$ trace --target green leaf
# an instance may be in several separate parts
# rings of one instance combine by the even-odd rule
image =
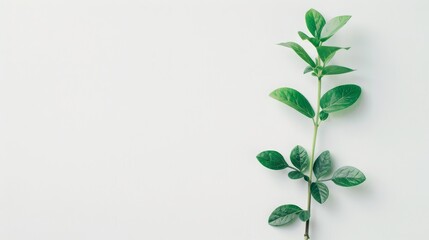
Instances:
[[[319,115],[319,117],[321,121],[325,121],[329,116],[329,114],[322,110]]]
[[[298,34],[302,40],[307,40],[311,38],[311,37],[308,36],[308,35],[301,31],[298,31]]]
[[[294,179],[299,179],[304,177],[304,174],[298,171],[292,171],[288,173],[289,178]]]
[[[304,176],[304,179],[307,183],[309,181],[309,177],[308,176]]]
[[[310,37],[304,33],[300,31],[299,30],[298,34],[302,40],[308,40],[313,46],[318,47],[320,45],[320,41],[318,39]]]
[[[323,183],[319,182],[313,182],[311,185],[311,193],[314,199],[318,202],[322,204],[323,203],[328,199],[329,194],[329,190],[327,186]]]
[[[350,106],[356,102],[359,97],[361,93],[361,89],[358,85],[348,84],[346,85],[342,85],[334,88],[325,93],[320,100],[320,105],[324,112],[329,113],[339,111],[344,109]]]
[[[273,211],[269,217],[268,222],[270,225],[275,226],[279,226],[284,225],[291,222],[296,219],[297,215],[303,210],[301,208],[297,206],[292,204],[287,204],[289,205],[283,205],[277,208]]]
[[[301,221],[305,222],[309,220],[310,218],[310,214],[307,210],[303,210],[303,211],[299,213],[299,217]]]
[[[279,45],[291,48],[292,49],[306,62],[310,65],[310,66],[315,67],[316,65],[309,55],[307,53],[299,44],[292,42],[288,42],[284,43],[280,43]]]
[[[330,65],[323,68],[322,73],[324,75],[335,75],[342,74],[354,71],[355,70],[346,67],[334,65]]]
[[[306,13],[305,18],[307,27],[310,32],[314,37],[319,38],[322,30],[326,23],[325,19],[324,18],[319,12],[314,9],[311,9]]]
[[[346,50],[350,49],[349,47],[345,48],[330,46],[319,46],[318,48],[317,46],[317,51],[320,57],[324,63],[326,63],[330,61],[334,56],[337,51],[341,49],[345,49]]]
[[[336,170],[333,176],[332,181],[336,184],[340,186],[349,187],[358,185],[364,182],[366,179],[365,175],[358,169],[353,167],[347,166],[346,167],[338,168],[340,169]]]
[[[351,17],[352,16],[338,16],[328,21],[322,30],[320,36],[321,41],[323,42],[327,40],[331,37],[341,28],[346,24]]]
[[[317,179],[318,179],[331,173],[332,169],[332,164],[331,160],[330,153],[329,151],[323,151],[318,157],[314,163],[313,170],[314,173]]]
[[[309,158],[308,154],[305,149],[301,146],[298,145],[291,151],[290,158],[293,165],[301,171],[305,170],[308,166],[309,162]]]
[[[270,169],[275,170],[280,170],[284,169],[288,167],[288,165],[283,156],[279,153],[276,151],[270,150],[268,151],[264,151],[257,155],[257,158],[260,163],[264,166]]]
[[[290,88],[280,88],[275,90],[269,95],[273,98],[288,105],[289,106],[295,109],[306,116],[312,119],[315,115],[314,111],[312,107],[308,101],[301,93],[294,89]]]
[[[303,74],[304,73],[305,74],[309,72],[312,72],[313,70],[314,69],[310,66],[307,66],[304,70]]]

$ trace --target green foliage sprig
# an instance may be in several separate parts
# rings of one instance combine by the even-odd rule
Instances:
[[[330,151],[323,151],[315,160],[315,147],[319,125],[333,113],[349,107],[357,101],[361,93],[361,88],[353,84],[340,85],[328,91],[321,97],[322,77],[329,75],[343,74],[355,71],[349,67],[328,64],[338,50],[348,50],[348,47],[326,46],[322,45],[347,23],[351,16],[338,16],[326,22],[324,17],[317,10],[311,9],[305,14],[305,21],[311,37],[301,31],[297,32],[301,39],[309,41],[316,49],[318,56],[313,60],[305,50],[299,44],[292,42],[280,43],[279,45],[290,48],[308,65],[304,70],[304,74],[310,73],[317,78],[317,105],[315,111],[305,96],[295,89],[285,87],[274,90],[269,96],[291,107],[312,120],[314,129],[311,151],[310,156],[302,146],[295,146],[290,153],[291,166],[279,152],[272,150],[264,151],[257,155],[257,158],[262,165],[273,170],[290,169],[288,177],[295,180],[303,179],[308,187],[307,206],[305,210],[295,204],[288,204],[277,207],[269,216],[268,223],[273,226],[279,226],[288,224],[298,218],[306,223],[304,239],[308,240],[311,215],[311,195],[320,205],[328,200],[329,189],[325,182],[332,182],[338,186],[351,187],[363,183],[366,179],[365,175],[356,168],[348,166],[339,168],[333,172]]]

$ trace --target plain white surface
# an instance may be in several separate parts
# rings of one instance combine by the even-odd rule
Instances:
[[[302,239],[305,224],[297,223],[286,228],[272,228],[265,222],[274,207],[288,202],[305,206],[306,188],[303,183],[289,180],[286,173],[269,171],[260,166],[254,156],[262,150],[275,149],[286,155],[297,144],[310,148],[312,133],[312,122],[267,96],[277,87],[289,86],[299,89],[314,103],[316,92],[315,79],[301,73],[305,66],[291,50],[275,45],[284,41],[300,41],[296,31],[305,30],[304,13],[312,6],[329,18],[349,14],[354,17],[329,43],[353,48],[338,54],[334,62],[358,69],[355,73],[325,79],[323,91],[342,83],[355,83],[363,86],[363,94],[358,104],[349,110],[333,115],[321,128],[316,152],[330,149],[337,166],[352,165],[364,171],[367,177],[365,184],[353,189],[344,189],[330,184],[331,196],[323,206],[313,204],[312,240],[424,239],[426,235],[429,196],[426,176],[429,158],[429,82],[427,67],[429,51],[428,2],[423,0],[393,1],[313,1],[234,1],[170,0],[112,1],[106,0],[48,1],[0,1],[0,239],[11,240],[106,239],[164,239],[211,240]]]

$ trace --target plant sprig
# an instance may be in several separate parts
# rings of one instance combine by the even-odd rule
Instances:
[[[366,177],[359,169],[349,166],[342,167],[333,171],[331,156],[329,151],[323,151],[315,160],[315,148],[319,126],[333,113],[348,108],[356,102],[361,94],[361,88],[353,84],[340,85],[329,90],[321,97],[322,78],[326,76],[349,73],[355,70],[347,67],[328,64],[339,50],[349,50],[349,47],[326,46],[322,45],[337,33],[349,20],[352,16],[339,16],[327,21],[317,10],[311,9],[305,15],[306,24],[311,36],[299,30],[298,35],[302,40],[310,42],[316,49],[317,57],[313,59],[302,46],[294,42],[285,42],[278,45],[290,48],[308,65],[304,70],[304,74],[309,73],[317,78],[317,98],[316,109],[314,109],[306,97],[297,90],[287,87],[279,88],[270,93],[271,97],[287,105],[312,120],[314,128],[311,151],[309,155],[303,146],[298,145],[292,149],[289,157],[291,164],[278,152],[273,150],[264,151],[257,155],[258,161],[267,168],[274,170],[290,169],[289,178],[295,180],[303,179],[308,186],[307,205],[307,210],[293,204],[288,204],[277,207],[269,216],[268,223],[273,226],[279,226],[287,224],[298,218],[305,223],[304,240],[308,240],[311,215],[311,196],[320,204],[326,202],[329,196],[329,189],[325,182],[332,182],[338,186],[347,187],[357,186],[365,181]]]

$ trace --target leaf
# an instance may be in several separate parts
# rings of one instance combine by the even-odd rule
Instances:
[[[348,84],[346,85],[342,85],[334,88],[325,93],[320,100],[320,105],[324,112],[329,113],[339,111],[344,109],[350,106],[356,102],[359,97],[361,93],[361,89],[358,85]]]
[[[311,37],[308,36],[308,35],[301,31],[298,31],[298,34],[302,40],[307,40],[311,38]]]
[[[304,177],[304,174],[298,171],[292,171],[288,173],[289,178],[294,179],[299,179]]]
[[[279,226],[284,225],[293,221],[302,210],[301,208],[297,206],[292,204],[287,204],[289,205],[283,205],[277,208],[273,211],[269,217],[268,222],[270,225],[275,226]]]
[[[301,146],[297,145],[291,152],[290,157],[292,164],[296,167],[301,171],[305,170],[308,166],[309,162],[309,158],[308,154],[305,149]]]
[[[310,37],[304,33],[300,31],[299,30],[298,34],[302,40],[308,40],[313,46],[318,47],[320,45],[320,41],[318,39]]]
[[[303,74],[304,73],[305,74],[309,72],[312,72],[313,70],[314,69],[310,66],[307,66],[304,70]]]
[[[280,170],[284,169],[288,167],[288,165],[283,156],[279,153],[276,151],[270,150],[268,151],[264,151],[257,155],[257,158],[260,163],[264,166],[270,169],[275,170]]]
[[[330,153],[329,151],[325,151],[321,153],[314,163],[313,170],[314,173],[317,179],[318,179],[331,173],[332,169],[332,164],[331,160]]]
[[[284,103],[289,106],[295,109],[306,116],[312,119],[315,115],[314,111],[312,107],[308,101],[301,93],[294,89],[290,88],[280,88],[275,90],[269,95],[273,98],[279,101]]]
[[[333,75],[342,74],[354,71],[355,70],[346,67],[334,65],[330,65],[323,68],[322,73],[324,75]]]
[[[336,170],[333,176],[332,181],[336,184],[340,186],[349,187],[358,185],[364,182],[366,179],[365,175],[359,170],[356,168],[348,166],[340,168]]]
[[[319,117],[321,121],[325,121],[329,116],[329,114],[322,110],[319,115]]]
[[[319,46],[318,48],[317,46],[317,51],[320,57],[324,63],[326,63],[330,61],[334,56],[337,51],[341,49],[345,49],[346,50],[350,49],[349,47],[345,48],[330,46]]]
[[[292,42],[288,42],[284,43],[280,43],[279,45],[291,48],[292,49],[306,62],[310,65],[310,66],[315,67],[316,65],[309,55],[307,53],[299,44]]]
[[[341,28],[348,22],[351,17],[352,16],[339,16],[337,17],[336,17],[327,22],[323,28],[320,35],[320,40],[323,42],[327,40],[331,37]]]
[[[325,19],[324,18],[319,12],[314,9],[311,9],[306,13],[305,18],[307,27],[310,32],[314,37],[319,38],[322,30],[326,23]]]
[[[305,222],[309,220],[310,218],[310,214],[307,210],[303,210],[303,211],[299,213],[299,217],[301,221]]]
[[[318,202],[322,204],[323,203],[328,199],[329,194],[329,190],[327,186],[323,183],[317,182],[313,182],[311,185],[311,193],[314,199]]]
[[[304,176],[304,179],[307,183],[309,181],[309,177],[308,176]]]

